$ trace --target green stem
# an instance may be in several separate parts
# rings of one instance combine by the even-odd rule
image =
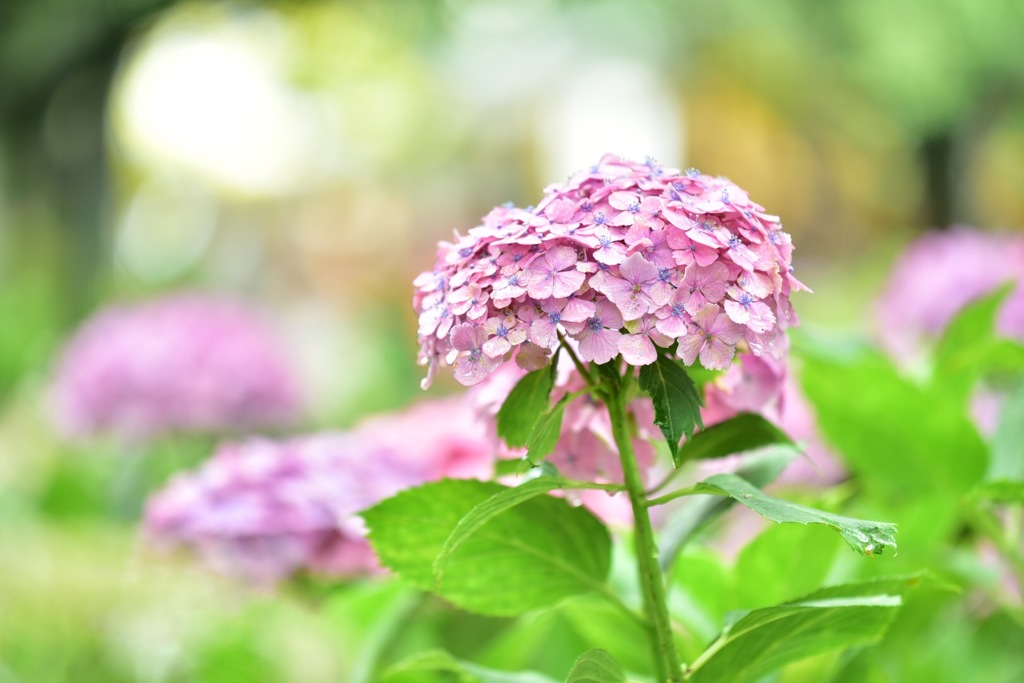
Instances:
[[[582,362],[577,354],[567,342],[563,333],[559,330],[558,335],[561,344],[561,348],[565,350],[573,362],[578,371],[590,387],[595,387],[596,383],[586,366]]]
[[[699,490],[695,487],[687,487],[682,489],[678,489],[674,491],[659,497],[651,499],[645,502],[647,507],[653,507],[664,504],[681,497],[693,495],[698,493],[728,497],[726,494],[713,491]]]
[[[619,451],[626,486],[634,517],[634,536],[636,553],[645,610],[651,634],[658,680],[673,683],[682,683],[682,668],[675,644],[668,610],[665,590],[658,560],[658,551],[647,507],[643,484],[627,426],[627,420],[622,394],[611,392],[606,401],[612,424],[613,436]]]

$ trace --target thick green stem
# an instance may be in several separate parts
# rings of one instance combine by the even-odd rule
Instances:
[[[620,454],[624,478],[634,517],[634,536],[637,561],[644,602],[644,607],[652,637],[656,667],[659,680],[674,683],[682,683],[682,668],[673,637],[662,574],[659,569],[658,551],[649,515],[643,484],[627,426],[626,412],[621,394],[613,393],[605,398],[611,419],[614,439]]]

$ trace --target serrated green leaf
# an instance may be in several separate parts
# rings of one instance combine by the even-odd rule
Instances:
[[[457,659],[448,653],[440,650],[432,650],[414,655],[388,668],[381,676],[381,683],[428,683],[423,679],[433,673],[446,673],[454,675],[459,683],[557,683],[552,679],[540,673],[527,671],[521,672],[506,672],[490,669],[468,662]],[[451,679],[447,677],[433,679],[438,681]]]
[[[527,457],[531,462],[538,463],[553,452],[561,432],[561,426],[565,407],[571,394],[566,394],[549,410],[540,416],[526,442],[527,452]]]
[[[444,543],[433,564],[433,569],[438,588],[442,584],[444,572],[449,559],[459,546],[490,520],[506,511],[531,499],[558,489],[564,488],[566,482],[558,477],[541,477],[526,482],[513,488],[506,488],[476,506],[458,522]]]
[[[668,572],[681,550],[700,530],[735,504],[734,499],[714,497],[689,500],[687,505],[675,512],[665,526],[660,539],[660,543],[662,550],[659,561],[663,572]],[[792,459],[799,454],[791,448],[783,446],[744,456],[742,464],[735,473],[758,487],[766,486],[778,477]]]
[[[700,409],[702,401],[699,392],[687,373],[678,363],[660,353],[654,363],[641,367],[639,375],[639,385],[652,399],[655,410],[655,421],[664,435],[676,466],[680,465],[679,454],[679,442],[683,437],[692,435],[696,427],[703,427]]]
[[[522,377],[509,394],[496,415],[497,434],[510,446],[517,448],[525,445],[541,415],[547,410],[554,381],[552,368],[541,368]]]
[[[896,548],[895,538],[896,524],[855,519],[832,514],[769,496],[749,482],[736,474],[717,474],[690,488],[695,493],[709,493],[728,496],[771,521],[781,523],[822,524],[838,532],[854,550],[867,555],[881,554],[886,547]]]
[[[626,677],[621,667],[611,654],[601,649],[592,649],[581,655],[576,661],[564,683],[626,683]]]
[[[564,500],[548,496],[536,496],[488,520],[452,552],[445,565],[444,581],[437,587],[432,566],[458,522],[480,504],[509,489],[501,485],[470,480],[442,480],[404,491],[361,513],[370,530],[369,539],[382,563],[421,589],[434,592],[466,610],[498,616],[513,615],[551,605],[568,596],[602,589],[611,562],[611,541],[607,530],[587,509],[574,507]]]
[[[721,681],[740,683],[757,680],[790,662],[829,651],[877,642],[883,635],[901,607],[903,595],[922,581],[922,576],[913,576],[832,587],[817,591],[798,600],[749,612],[732,621],[721,634],[691,666],[688,680],[694,683],[709,683]]]
[[[682,463],[691,460],[718,458],[771,445],[795,445],[791,439],[780,429],[760,415],[752,413],[740,413],[732,418],[701,430],[686,441],[679,450],[678,461]]]

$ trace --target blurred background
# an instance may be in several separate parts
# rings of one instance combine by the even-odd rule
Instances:
[[[304,2],[174,2],[166,0],[5,0],[0,6],[0,681],[164,680],[180,650],[191,646],[200,680],[338,680],[358,621],[327,627],[293,602],[241,600],[228,589],[138,558],[132,518],[140,501],[100,515],[110,465],[53,435],[47,389],[62,341],[88,316],[103,306],[180,290],[211,292],[247,300],[273,325],[299,368],[307,410],[301,427],[344,427],[370,413],[406,405],[420,394],[410,280],[431,265],[435,242],[472,226],[495,204],[531,205],[545,186],[609,152],[729,177],[775,214],[793,236],[797,274],[817,292],[794,301],[806,325],[864,332],[868,307],[902,245],[927,229],[968,223],[983,230],[1022,231],[1024,211],[1024,2],[957,0],[825,3],[808,0],[630,0],[347,0]],[[185,462],[210,450],[203,439],[176,446]],[[280,679],[251,664],[262,656],[279,668]],[[286,673],[295,661],[305,662],[301,679]],[[85,450],[117,450],[105,440]],[[335,610],[358,615],[358,603]]]

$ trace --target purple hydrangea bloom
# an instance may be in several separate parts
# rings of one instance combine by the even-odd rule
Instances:
[[[107,308],[89,319],[68,342],[59,361],[52,389],[56,421],[65,433],[76,437],[109,432],[136,441],[171,431],[198,432],[221,432],[291,424],[302,411],[296,376],[284,350],[266,323],[241,303],[200,295],[179,294],[141,304]]]
[[[919,355],[928,342],[938,337],[956,314],[971,301],[991,292],[1004,283],[1014,282],[1017,286],[1004,303],[997,321],[998,330],[1006,336],[1024,340],[1024,235],[984,232],[965,226],[957,226],[947,230],[927,233],[910,244],[898,260],[876,306],[881,343],[894,358],[906,359]]]
[[[379,565],[364,536],[364,527],[356,513],[409,486],[445,476],[469,477],[489,475],[493,469],[494,449],[474,411],[464,402],[447,400],[421,404],[403,413],[376,418],[347,433],[325,433],[280,440],[255,439],[221,445],[209,460],[194,471],[177,475],[166,487],[148,500],[145,518],[145,535],[159,547],[191,549],[215,570],[264,584],[274,583],[300,570],[331,576],[353,576],[375,571]]]
[[[630,365],[644,365],[656,360],[649,339],[688,350],[683,359],[717,369],[726,366],[738,348],[760,354],[783,348],[784,328],[797,323],[788,299],[792,291],[807,288],[791,274],[792,243],[777,219],[749,200],[746,193],[726,179],[661,167],[655,163],[633,163],[609,155],[564,183],[550,186],[536,208],[497,207],[466,235],[440,244],[433,270],[416,277],[413,305],[419,317],[420,362],[429,366],[426,386],[441,363],[455,366],[455,378],[467,386],[481,382],[526,343],[551,353],[560,343],[560,334],[575,340],[584,360],[602,363],[622,354]],[[629,325],[638,319],[645,332],[639,338]],[[511,327],[499,322],[519,319],[526,324]],[[715,316],[706,311],[713,304]]]

